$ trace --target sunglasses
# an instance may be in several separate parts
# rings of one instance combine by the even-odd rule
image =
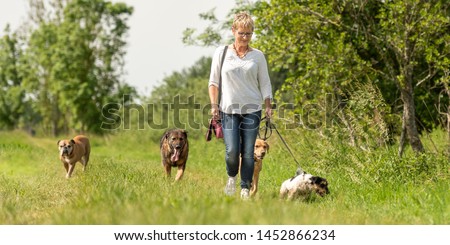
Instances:
[[[250,37],[254,34],[251,32],[237,32],[237,34],[241,37]]]

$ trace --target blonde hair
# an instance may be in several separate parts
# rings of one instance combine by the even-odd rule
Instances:
[[[236,30],[240,27],[249,28],[251,28],[253,32],[254,28],[254,24],[253,20],[250,15],[246,12],[240,12],[235,15],[232,27],[235,31]]]

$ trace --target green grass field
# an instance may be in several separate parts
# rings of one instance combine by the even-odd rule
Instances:
[[[260,178],[260,189],[256,198],[249,201],[241,201],[239,197],[226,197],[223,193],[226,177],[223,142],[215,140],[206,143],[202,137],[190,136],[190,152],[184,179],[177,183],[163,177],[163,169],[160,162],[159,145],[154,139],[160,137],[151,131],[130,131],[108,136],[90,136],[92,149],[90,162],[87,171],[83,173],[78,163],[72,179],[65,179],[65,171],[58,157],[57,138],[32,137],[19,131],[0,133],[0,224],[147,224],[151,225],[178,224],[202,225],[207,224],[252,224],[256,225],[309,224],[450,224],[449,187],[449,158],[433,151],[442,151],[447,147],[444,133],[434,133],[433,150],[421,156],[413,156],[410,152],[401,160],[396,155],[396,147],[364,151],[333,142],[316,141],[307,136],[285,135],[304,170],[328,179],[331,194],[323,198],[313,196],[305,201],[287,201],[277,198],[281,182],[295,174],[296,165],[278,138],[273,135],[268,141],[272,146],[265,160]]]

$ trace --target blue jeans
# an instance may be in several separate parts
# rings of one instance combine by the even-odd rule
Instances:
[[[240,184],[241,188],[246,188],[250,189],[254,170],[254,146],[258,134],[261,117],[261,111],[247,114],[231,114],[221,113],[224,138],[226,149],[225,159],[227,172],[228,176],[234,177],[238,174],[239,168],[240,158],[242,158],[241,169],[241,182]]]

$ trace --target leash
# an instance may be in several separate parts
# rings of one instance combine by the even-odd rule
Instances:
[[[265,126],[261,128],[264,132],[264,137],[262,138],[260,137],[261,139],[266,140],[272,135],[272,129],[274,129],[278,135],[281,140],[284,144],[294,160],[296,162],[298,170],[296,171],[303,171],[300,165],[300,164],[295,157],[287,143],[281,135],[280,133],[274,124],[270,122],[270,118],[265,117],[260,120],[262,121],[266,120]]]
[[[260,120],[262,121],[266,120],[265,125],[266,126],[260,127],[260,128],[258,132],[258,137],[265,141],[266,140],[272,135],[272,129],[270,121],[270,119],[268,119],[265,117],[264,117]],[[260,135],[260,131],[264,131],[264,135],[262,138]]]

